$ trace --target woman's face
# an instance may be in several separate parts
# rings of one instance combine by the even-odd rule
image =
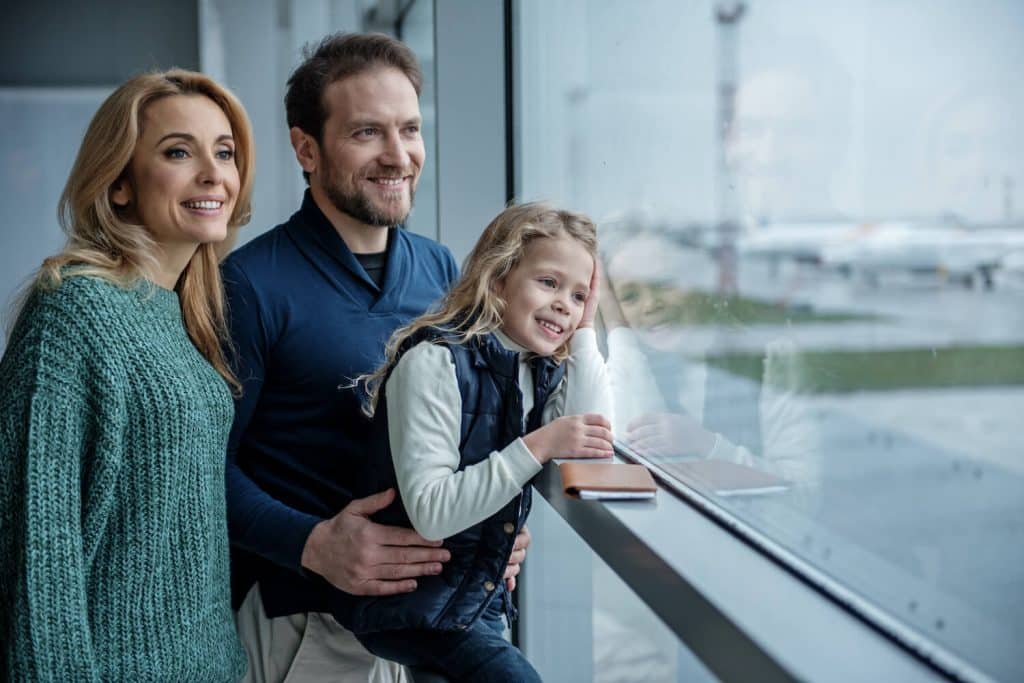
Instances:
[[[224,241],[239,189],[239,173],[234,159],[235,145],[230,124],[223,111],[210,99],[201,95],[176,95],[162,98],[149,105],[143,112],[140,135],[125,177],[115,185],[111,198],[115,205],[125,208],[131,217],[146,227],[156,241],[166,248]]]

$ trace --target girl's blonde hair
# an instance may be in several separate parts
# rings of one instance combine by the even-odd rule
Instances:
[[[465,261],[461,276],[433,311],[424,314],[394,332],[386,345],[384,363],[373,373],[359,377],[356,381],[366,383],[368,397],[363,410],[371,418],[375,412],[382,385],[404,342],[426,328],[437,328],[456,333],[460,343],[500,329],[506,302],[495,290],[495,285],[504,279],[521,261],[529,244],[541,238],[571,237],[581,243],[592,257],[596,258],[597,250],[596,226],[583,214],[555,208],[543,202],[532,202],[509,207],[492,220]],[[551,357],[560,362],[569,356],[567,341]]]
[[[229,121],[235,145],[235,161],[239,174],[239,192],[227,226],[234,229],[250,220],[254,157],[253,137],[249,119],[238,98],[204,74],[178,69],[140,74],[123,83],[102,103],[89,125],[59,202],[58,221],[68,240],[62,252],[45,260],[29,287],[57,288],[64,277],[86,275],[101,277],[125,287],[140,278],[152,279],[157,270],[154,241],[144,226],[131,223],[111,199],[112,186],[125,177],[139,138],[145,109],[160,98],[177,95],[203,95],[218,105]],[[182,273],[175,287],[180,299],[184,325],[194,345],[236,392],[241,389],[225,358],[224,347],[228,338],[223,290],[216,244],[201,244]]]

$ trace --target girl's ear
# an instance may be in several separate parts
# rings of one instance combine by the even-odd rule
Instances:
[[[124,174],[111,186],[110,193],[110,198],[115,207],[122,209],[126,208],[132,202],[133,196],[133,190],[126,174]]]

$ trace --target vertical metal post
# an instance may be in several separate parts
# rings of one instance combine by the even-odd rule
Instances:
[[[719,267],[718,278],[718,292],[723,295],[736,293],[738,282],[736,248],[735,244],[740,225],[740,216],[734,174],[726,158],[727,139],[734,121],[736,85],[737,81],[738,25],[746,10],[745,3],[732,0],[721,0],[715,4],[715,17],[717,24],[718,60],[717,111],[718,141],[716,191],[718,217],[716,255]]]

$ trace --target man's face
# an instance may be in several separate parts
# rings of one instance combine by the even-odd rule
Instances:
[[[338,210],[368,225],[387,227],[404,222],[412,208],[414,193],[425,156],[418,99],[413,85],[400,70],[390,67],[381,67],[345,78],[330,85],[324,94],[329,116],[325,122],[320,152],[320,165],[311,175],[311,182],[320,184],[325,194]]]

